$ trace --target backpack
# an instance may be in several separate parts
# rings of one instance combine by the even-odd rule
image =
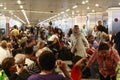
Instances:
[[[4,70],[0,70],[0,80],[9,80]]]

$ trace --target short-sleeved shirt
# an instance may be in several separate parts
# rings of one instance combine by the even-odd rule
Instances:
[[[61,75],[57,74],[55,74],[51,73],[51,74],[44,75],[38,74],[33,75],[28,78],[28,80],[68,80],[66,78]]]
[[[75,66],[73,66],[71,72],[71,76],[73,80],[81,80],[82,78],[82,73],[80,72],[80,68]]]
[[[54,41],[55,38],[59,39],[58,38],[58,36],[54,34],[55,35],[53,35],[47,40],[50,41]]]

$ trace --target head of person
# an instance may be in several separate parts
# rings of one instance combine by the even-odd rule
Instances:
[[[46,44],[45,41],[41,41],[39,44],[39,49],[40,49],[44,48]]]
[[[91,44],[93,44],[94,40],[95,39],[93,35],[88,35],[88,42]]]
[[[74,25],[74,33],[77,34],[79,33],[79,26],[78,25]]]
[[[57,32],[56,29],[52,28],[51,30],[51,34],[55,34]]]
[[[12,26],[15,28],[13,29],[18,29],[17,25]]]
[[[8,48],[7,47],[7,42],[8,41],[5,40],[1,41],[1,42],[0,46],[4,49]]]
[[[86,25],[84,23],[83,28],[84,30],[86,26]]]
[[[98,25],[102,25],[102,21],[98,21]]]
[[[8,49],[12,49],[13,47],[11,43],[10,42],[8,43],[7,44]]]
[[[25,54],[32,55],[34,51],[33,52],[33,47],[26,47],[25,50]]]
[[[12,57],[7,57],[9,58],[5,58],[2,62],[2,68],[5,72],[7,75],[8,76],[10,76],[16,72],[17,72],[17,68],[15,63],[15,59]]]
[[[44,48],[38,50],[35,55],[37,56],[35,57],[39,57],[44,51],[50,51],[52,54],[52,52],[48,47],[44,47]]]
[[[15,59],[15,63],[19,66],[18,67],[24,66],[22,65],[25,65],[25,61],[26,57],[25,54],[21,54],[20,53],[16,54],[14,58]]]
[[[72,60],[73,65],[74,64],[81,59],[83,58],[79,56],[74,56]]]
[[[55,68],[56,58],[54,54],[52,52],[48,51],[44,51],[39,57],[39,63],[42,70],[50,71],[54,69]]]
[[[99,44],[98,51],[101,55],[106,56],[109,51],[110,46],[109,46],[107,42],[102,42]]]
[[[95,25],[93,29],[94,31],[98,31],[97,25]]]

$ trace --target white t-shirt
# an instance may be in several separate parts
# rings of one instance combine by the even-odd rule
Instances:
[[[54,34],[55,35],[53,35],[47,40],[50,41],[54,41],[55,38],[59,39],[58,38],[58,36]]]
[[[1,47],[0,48],[0,64],[2,64],[2,61],[6,58],[8,57],[12,57],[12,55],[11,55],[9,50],[6,50]]]
[[[29,65],[28,66],[34,63],[34,61],[33,61],[28,58],[25,59],[25,64]]]

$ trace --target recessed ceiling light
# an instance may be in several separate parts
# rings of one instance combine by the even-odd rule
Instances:
[[[95,4],[96,7],[100,6],[98,5],[100,4]]]
[[[74,13],[76,12],[72,11],[72,15],[76,14]]]
[[[8,7],[4,7],[5,11],[7,8]]]
[[[20,5],[20,8],[23,9],[23,7],[24,6]]]
[[[95,10],[92,10],[92,12],[95,12]]]
[[[82,1],[82,4],[85,4],[85,1]]]
[[[21,4],[21,1],[19,0],[16,1],[18,2],[16,3]]]
[[[4,4],[0,4],[0,7],[4,6],[2,5]]]
[[[120,3],[117,4],[120,5]]]
[[[84,2],[88,3],[90,1],[87,0]]]
[[[61,12],[61,14],[64,14],[64,12]]]
[[[88,9],[90,9],[89,5],[87,8]]]

